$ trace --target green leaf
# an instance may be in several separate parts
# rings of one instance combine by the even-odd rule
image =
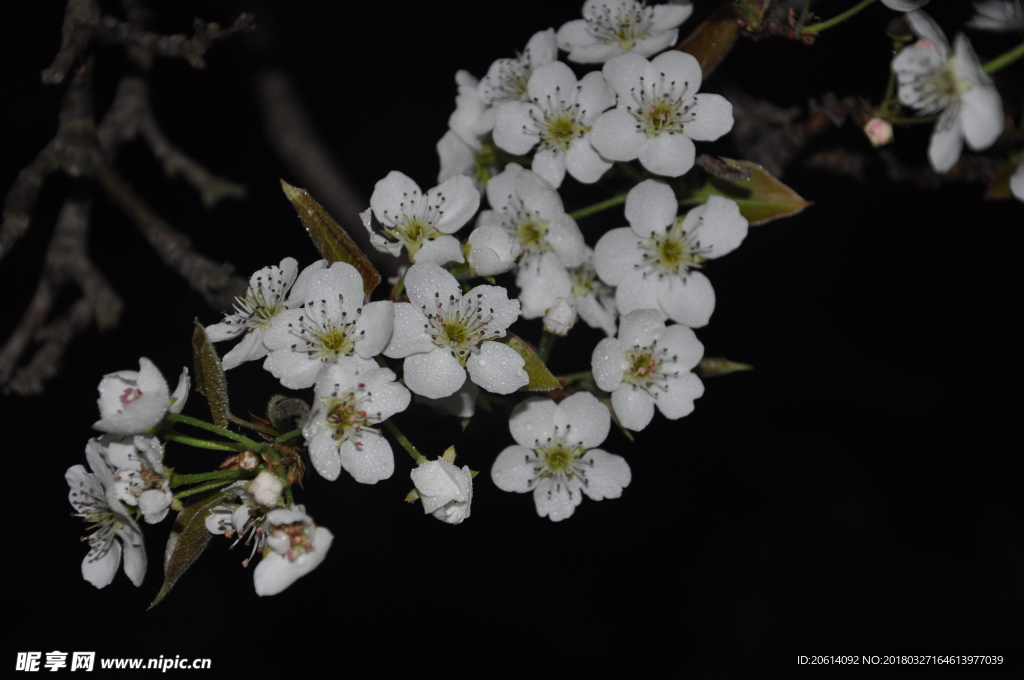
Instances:
[[[289,199],[319,252],[330,263],[341,261],[354,266],[363,279],[365,294],[367,298],[381,281],[381,276],[360,248],[345,231],[307,191],[293,186],[280,179],[285,196]]]
[[[752,365],[736,362],[720,357],[704,357],[693,371],[701,377],[714,377],[740,371],[745,371],[754,370]]]
[[[504,338],[500,338],[495,341],[505,343],[525,359],[524,369],[529,377],[529,383],[521,390],[532,391],[549,391],[561,388],[561,384],[549,370],[530,345],[514,334],[508,333]]]
[[[205,396],[209,405],[214,422],[221,427],[228,427],[230,414],[226,377],[221,362],[206,333],[204,328],[197,318],[194,322],[195,328],[192,339],[194,367],[196,378],[196,389]]]
[[[730,3],[723,3],[718,11],[701,24],[675,48],[681,51],[688,53],[697,58],[705,79],[725,57],[731,49],[737,38],[739,29],[734,8]]]
[[[711,176],[703,187],[689,196],[682,198],[680,202],[684,204],[704,204],[711,195],[719,195],[734,200],[739,206],[741,213],[751,226],[759,225],[777,219],[795,215],[811,204],[756,163],[748,161],[723,158],[726,163],[735,166],[737,170],[751,173],[748,180],[731,180],[720,177]]]
[[[164,582],[159,592],[147,609],[151,609],[162,601],[181,577],[194,563],[206,548],[212,535],[206,527],[205,520],[211,509],[224,502],[232,494],[222,491],[198,498],[183,509],[175,519],[165,552],[164,567]]]

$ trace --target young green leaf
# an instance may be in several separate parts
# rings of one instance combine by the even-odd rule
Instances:
[[[681,198],[680,203],[687,205],[704,204],[711,195],[718,195],[733,200],[738,204],[741,213],[752,227],[777,219],[795,215],[811,204],[756,163],[748,161],[723,158],[726,163],[735,166],[737,170],[750,173],[749,179],[741,180],[731,180],[711,175],[706,184],[692,194]]]
[[[229,423],[230,412],[225,374],[219,358],[202,325],[197,317],[192,339],[194,367],[196,378],[196,389],[205,396],[209,405],[214,422],[221,427],[227,427]]]
[[[529,383],[521,389],[527,391],[549,391],[558,389],[562,386],[539,357],[531,346],[514,334],[508,333],[505,337],[497,340],[506,344],[522,356],[525,361],[524,369],[529,377]]]

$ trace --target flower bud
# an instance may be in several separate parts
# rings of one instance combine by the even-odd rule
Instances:
[[[468,465],[460,469],[450,462],[442,458],[433,461],[429,461],[412,470],[410,475],[424,507],[424,511],[449,524],[458,524],[470,516],[470,506],[472,498],[472,475]]]
[[[565,298],[558,297],[553,306],[546,311],[543,322],[543,327],[545,331],[560,336],[565,336],[575,324],[577,319],[576,307],[574,302]]]
[[[494,276],[508,271],[512,269],[521,252],[521,245],[519,241],[504,230],[496,226],[486,225],[477,228],[470,234],[467,246],[469,263],[474,273],[479,276]]]
[[[887,121],[876,117],[869,120],[864,126],[863,130],[874,147],[882,146],[891,143],[894,137],[892,125]]]

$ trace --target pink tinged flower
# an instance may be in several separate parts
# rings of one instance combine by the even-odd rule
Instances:
[[[581,183],[595,183],[612,164],[601,157],[590,144],[590,128],[602,112],[615,104],[615,95],[600,73],[592,72],[579,81],[567,65],[557,61],[537,68],[530,78],[528,85],[529,102],[510,102],[499,106],[493,137],[498,146],[514,154],[527,154],[536,146],[532,169],[556,188],[560,187],[566,171]]]
[[[333,541],[333,535],[328,529],[314,525],[310,517],[305,513],[302,505],[289,508],[280,508],[270,511],[267,515],[266,525],[267,535],[263,558],[254,570],[254,585],[257,594],[261,596],[275,595],[286,589],[297,580],[312,571],[323,562]]]
[[[893,130],[892,126],[889,122],[879,118],[871,118],[864,126],[863,130],[873,146],[878,147],[891,143],[893,140]]]
[[[412,470],[410,476],[417,491],[425,512],[448,524],[459,524],[470,516],[472,496],[472,475],[468,466],[464,466],[460,469],[448,460],[440,459],[427,462]]]
[[[491,471],[492,481],[502,490],[523,493],[532,491],[538,515],[556,521],[570,517],[585,495],[594,500],[619,497],[632,478],[629,466],[623,458],[596,448],[606,439],[610,426],[610,413],[591,393],[581,392],[564,399],[559,405],[547,398],[531,398],[519,404],[514,410],[509,423],[511,433],[517,444],[506,448],[496,459]]]
[[[990,147],[1003,130],[1003,117],[1001,97],[988,75],[984,71],[968,39],[962,34],[957,34],[955,51],[951,51],[945,36],[937,25],[925,12],[918,10],[905,15],[920,40],[900,51],[891,65],[898,78],[898,95],[900,102],[926,116],[939,114],[929,147],[929,159],[935,172],[947,172],[959,159],[965,139],[971,149],[977,151]]]
[[[612,394],[612,405],[621,424],[629,430],[642,430],[651,422],[656,405],[665,417],[676,420],[694,411],[694,400],[703,395],[703,383],[691,371],[701,360],[704,348],[691,329],[681,325],[666,326],[657,310],[644,309],[631,312],[620,319],[618,338],[606,338],[598,344],[592,356],[593,375],[598,387]]]
[[[451,177],[440,185],[423,193],[415,182],[401,172],[393,171],[376,184],[370,201],[372,214],[382,226],[379,232],[373,229],[369,211],[362,213],[363,223],[369,231],[372,245],[379,251],[398,256],[403,246],[408,250],[410,261],[444,264],[451,261],[464,262],[459,241],[451,235],[469,221],[479,208],[480,194],[469,177],[458,175]]]
[[[569,53],[568,60],[580,63],[602,63],[628,52],[632,52],[649,57],[674,45],[678,36],[678,26],[692,14],[693,8],[689,3],[683,4],[675,3],[649,6],[636,0],[586,0],[582,12],[584,19],[567,22],[558,30],[557,37],[559,48]]]
[[[967,23],[968,28],[998,32],[1024,32],[1024,4],[1019,0],[985,0],[980,2],[973,2],[975,14]]]
[[[411,397],[408,389],[395,381],[396,376],[391,370],[384,368],[359,369],[353,362],[331,364],[317,379],[314,404],[303,432],[314,468],[326,479],[335,481],[343,467],[358,483],[370,484],[389,478],[394,470],[394,458],[390,444],[374,426],[407,408]]]
[[[660,175],[678,177],[692,169],[695,156],[694,141],[713,141],[730,131],[733,125],[732,106],[724,97],[714,94],[697,94],[702,81],[701,67],[693,56],[679,51],[669,51],[649,61],[639,54],[629,53],[608,61],[603,68],[604,77],[618,95],[618,107],[604,113],[594,122],[590,141],[602,156],[614,161],[629,161],[638,159],[647,170]]]
[[[395,303],[395,328],[390,342],[383,353],[390,358],[404,358],[404,377],[406,386],[415,393],[435,400],[454,394],[465,382],[467,370],[471,380],[480,387],[497,394],[509,394],[529,383],[522,357],[507,345],[492,340],[506,336],[506,330],[520,315],[519,300],[508,300],[506,289],[497,286],[481,285],[464,294],[455,278],[447,271],[432,263],[412,265],[406,274],[405,283],[410,303]]]
[[[83,519],[93,532],[81,538],[89,545],[89,551],[82,563],[83,578],[98,588],[103,588],[111,582],[123,558],[125,572],[134,585],[139,586],[144,578],[147,563],[142,534],[134,520],[125,513],[124,508],[114,493],[112,471],[97,451],[87,447],[86,454],[90,466],[95,472],[89,472],[83,465],[76,465],[68,469],[65,478],[69,486],[69,501],[75,510],[75,514]]]
[[[105,435],[97,439],[90,439],[86,450],[105,461],[113,471],[113,483],[112,488],[117,499],[130,506],[137,506],[147,523],[158,523],[167,516],[173,497],[163,464],[164,449],[159,439],[140,435],[116,437],[111,435]]]
[[[748,226],[735,202],[718,196],[711,196],[707,203],[688,212],[685,216],[676,217],[677,203],[673,191],[666,184],[653,180],[645,180],[632,189],[627,197],[625,212],[630,228],[612,229],[600,239],[595,249],[594,264],[598,274],[605,283],[616,286],[616,305],[621,315],[640,309],[657,309],[665,317],[693,328],[705,326],[714,310],[715,296],[710,281],[699,270],[706,260],[723,256],[738,247],[747,234]]]
[[[304,308],[286,310],[279,315],[279,319],[267,333],[263,340],[270,352],[263,365],[288,388],[300,389],[312,386],[324,365],[348,360],[363,369],[377,367],[372,357],[380,353],[389,341],[393,326],[392,302],[380,301],[363,304],[364,295],[362,278],[353,266],[343,262],[334,262],[330,268],[313,273],[308,283]]]
[[[144,357],[139,359],[140,371],[120,371],[106,375],[100,382],[98,403],[101,419],[93,425],[94,429],[107,433],[125,435],[142,433],[156,426],[168,411],[180,412],[184,405],[189,387],[188,369],[184,369],[172,399],[166,380],[150,360]]]
[[[327,266],[327,260],[320,260],[310,265],[298,275],[297,260],[289,257],[282,259],[280,266],[268,266],[254,273],[250,278],[250,285],[243,296],[236,297],[233,314],[227,314],[222,322],[205,328],[211,342],[220,342],[241,336],[241,341],[223,357],[222,364],[225,371],[234,368],[245,362],[264,358],[269,351],[262,341],[266,333],[284,310],[298,307],[303,303],[306,286],[311,275]]]

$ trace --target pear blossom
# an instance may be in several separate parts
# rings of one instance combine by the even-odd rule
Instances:
[[[474,228],[468,239],[467,256],[471,270],[476,276],[494,276],[509,271],[515,266],[516,262],[522,251],[522,246],[519,240],[506,230],[494,225],[485,225]]]
[[[395,303],[395,325],[391,340],[383,353],[390,358],[404,358],[404,378],[407,387],[416,394],[436,399],[454,394],[465,383],[467,370],[471,380],[483,389],[500,394],[508,394],[528,384],[529,378],[524,369],[525,361],[516,351],[504,344],[492,340],[506,336],[506,330],[520,315],[519,300],[508,300],[506,289],[498,286],[480,285],[464,294],[454,277],[435,263],[414,264],[406,273],[405,284],[410,303]]]
[[[221,359],[224,370],[230,370],[247,361],[257,360],[266,356],[269,351],[263,343],[264,335],[277,319],[282,311],[300,306],[304,300],[306,286],[311,275],[327,266],[327,260],[320,260],[308,266],[299,275],[296,259],[289,257],[282,259],[280,265],[264,267],[250,276],[250,284],[244,295],[236,297],[233,314],[226,314],[223,321],[206,327],[206,332],[211,342],[218,342],[242,336],[242,340]]]
[[[248,484],[248,490],[256,502],[265,507],[273,507],[277,505],[284,487],[280,478],[274,473],[267,471],[262,471]]]
[[[543,329],[548,332],[560,336],[566,336],[575,324],[577,319],[577,314],[575,304],[571,298],[567,299],[563,297],[560,297],[555,300],[553,305],[546,311],[543,320]]]
[[[863,129],[871,144],[875,147],[879,147],[891,143],[894,137],[893,130],[891,123],[880,118],[874,117],[865,123]]]
[[[1018,166],[1016,170],[1010,179],[1010,185],[1011,191],[1015,197],[1024,202],[1024,160]]]
[[[392,171],[382,180],[378,181],[370,200],[371,208],[360,215],[370,235],[371,243],[377,250],[397,257],[403,246],[408,250],[410,261],[444,264],[450,261],[464,262],[459,240],[450,235],[462,227],[476,212],[479,206],[480,194],[469,177],[462,175],[453,176],[424,194],[413,180],[400,172]],[[381,232],[374,231],[370,212],[382,226]]]
[[[390,444],[373,426],[406,409],[410,402],[411,396],[408,389],[395,381],[396,375],[389,369],[374,367],[363,371],[353,362],[331,364],[320,374],[315,387],[315,401],[308,420],[303,430],[313,465],[320,475],[329,480],[336,480],[343,467],[359,483],[372,484],[390,477],[394,470],[394,458]]]
[[[256,593],[261,596],[275,595],[283,591],[298,579],[312,571],[323,562],[333,541],[333,534],[326,527],[319,527],[314,524],[301,504],[290,508],[277,508],[267,513],[264,528],[266,535],[263,558],[255,568],[253,576]]]
[[[443,457],[436,460],[425,462],[410,472],[410,476],[417,491],[425,512],[448,524],[459,524],[470,516],[470,507],[472,499],[472,474],[468,466],[464,466],[460,469],[451,462]]]
[[[113,472],[113,494],[126,505],[138,507],[147,523],[157,523],[166,518],[173,500],[173,494],[163,466],[164,447],[158,438],[140,435],[119,437],[110,435],[105,435],[97,439],[90,439],[86,448],[106,463]]]
[[[464,175],[471,178],[477,190],[482,188],[477,166],[478,155],[484,150],[484,140],[489,134],[494,124],[494,111],[480,96],[477,90],[478,80],[467,71],[461,70],[456,73],[457,94],[456,99],[456,108],[449,118],[449,129],[436,145],[440,163],[438,182],[442,183],[457,175]]]
[[[381,352],[390,339],[393,325],[392,302],[380,301],[363,304],[364,294],[362,278],[353,266],[343,262],[335,262],[328,268],[317,271],[309,278],[304,308],[286,310],[280,313],[278,321],[266,332],[264,343],[270,351],[263,366],[289,388],[300,389],[312,386],[324,365],[343,361],[352,362],[360,368],[374,368],[377,364],[371,359]]]
[[[630,468],[623,458],[597,448],[607,437],[610,426],[609,410],[589,392],[578,392],[557,404],[549,398],[530,398],[516,406],[509,421],[510,431],[517,444],[506,448],[498,456],[491,469],[492,481],[502,490],[523,493],[532,491],[538,515],[557,522],[570,517],[584,494],[594,500],[619,497],[631,480]]]
[[[692,13],[693,9],[690,3],[661,4],[650,6],[637,0],[586,0],[582,12],[584,19],[567,22],[556,32],[559,48],[569,53],[568,60],[580,63],[602,63],[630,51],[648,57],[675,45],[678,37],[678,28]]]
[[[977,151],[990,147],[1003,130],[1003,115],[1001,98],[992,81],[984,71],[968,39],[961,33],[955,39],[956,49],[952,51],[941,29],[923,10],[907,13],[906,18],[919,39],[915,44],[903,48],[893,61],[892,67],[898,77],[898,101],[925,116],[940,114],[932,135],[928,153],[932,167],[938,172],[946,172],[958,162],[965,139],[970,148]]]
[[[693,412],[695,399],[703,395],[704,389],[702,382],[691,370],[699,363],[703,355],[703,346],[689,327],[676,324],[666,327],[659,312],[650,308],[631,312],[620,319],[618,338],[605,338],[596,347],[592,355],[593,377],[599,388],[611,393],[613,410],[624,428],[638,431],[644,429],[652,419],[656,405],[665,417],[676,420]]]
[[[722,96],[715,94],[697,94],[702,82],[702,72],[698,61],[690,54],[674,50],[661,54],[650,61],[637,53],[628,53],[610,60],[603,67],[604,77],[619,97],[617,107],[604,113],[594,122],[591,134],[591,143],[603,157],[613,161],[631,161],[639,158],[641,164],[652,173],[673,177],[681,176],[692,168],[695,157],[694,141],[712,141],[729,132],[733,125],[732,105]]]
[[[615,303],[615,290],[600,280],[593,264],[593,250],[588,245],[585,249],[585,261],[578,267],[569,269],[574,304],[579,317],[592,328],[600,328],[610,337],[615,335],[618,315]]]
[[[478,92],[482,101],[493,108],[507,102],[529,100],[528,83],[535,68],[554,62],[557,56],[558,48],[554,28],[537,32],[532,36],[523,52],[514,58],[502,58],[493,62],[486,75],[478,84]],[[493,128],[493,112],[490,119]]]
[[[534,146],[538,146],[531,168],[555,188],[560,187],[566,171],[581,183],[595,183],[611,166],[611,162],[601,157],[590,144],[590,127],[602,112],[615,104],[615,95],[599,72],[591,72],[579,81],[567,64],[557,61],[535,68],[527,85],[529,101],[508,102],[498,107],[493,139],[498,146],[513,154],[527,154]]]
[[[631,226],[608,231],[597,243],[594,255],[594,267],[603,281],[617,287],[615,299],[620,315],[644,308],[657,309],[662,315],[694,329],[708,324],[715,305],[715,294],[710,282],[698,269],[707,260],[723,256],[738,247],[747,234],[748,226],[735,201],[712,195],[705,204],[691,210],[684,216],[676,217],[677,203],[672,188],[656,180],[645,180],[633,188],[626,197],[625,214]]]
[[[98,588],[102,588],[111,583],[123,558],[125,573],[134,585],[139,586],[144,578],[147,563],[142,534],[134,520],[126,513],[113,488],[113,473],[96,448],[87,446],[86,455],[91,472],[82,465],[74,465],[66,471],[65,478],[69,486],[69,500],[77,515],[82,518],[93,532],[81,539],[89,545],[89,550],[82,564],[83,578]]]
[[[170,393],[168,385],[162,374],[148,358],[143,357],[139,359],[140,371],[120,371],[105,375],[98,386],[99,396],[97,402],[101,417],[92,428],[111,434],[126,435],[141,433],[158,425],[167,412],[180,413],[186,401],[190,384],[187,368],[183,370],[174,393]]]
[[[968,28],[998,32],[1024,32],[1024,4],[1019,0],[985,0],[973,3],[975,14],[967,23]]]

